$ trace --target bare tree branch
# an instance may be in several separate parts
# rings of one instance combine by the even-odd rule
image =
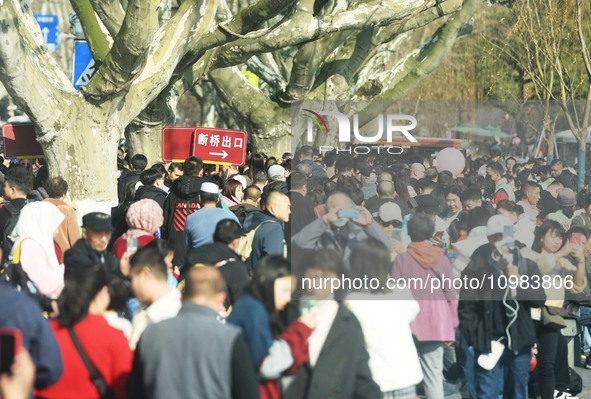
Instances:
[[[451,14],[459,10],[462,6],[464,0],[448,0],[440,4],[442,12],[441,15],[435,7],[428,8],[422,11],[415,17],[405,21],[379,28],[374,40],[375,44],[379,44],[388,42],[400,34],[406,32],[425,26],[438,19]]]
[[[192,43],[190,50],[179,64],[176,74],[182,74],[184,70],[191,67],[206,50],[218,47],[231,41],[249,32],[280,13],[293,4],[296,0],[259,0],[257,3],[240,11],[228,21],[219,25],[213,31],[206,34],[199,40]]]
[[[102,62],[108,54],[113,44],[113,38],[94,10],[90,0],[70,0],[72,7],[78,16],[82,26],[92,54],[95,61]]]
[[[139,58],[144,52],[151,42],[154,34],[159,27],[158,12],[159,0],[130,0],[123,24],[116,37],[114,45],[105,60],[87,86],[87,90],[94,93],[111,92],[116,92],[126,85],[136,71],[136,65]]]
[[[0,29],[2,33],[0,44],[0,80],[17,105],[23,109],[37,126],[53,126],[56,122],[55,130],[59,131],[66,118],[62,119],[70,104],[81,100],[69,80],[62,71],[58,64],[45,47],[41,31],[28,6],[22,6],[18,0],[4,0],[0,10]],[[31,76],[35,77],[35,89],[31,90]],[[43,139],[50,140],[51,136]]]
[[[273,102],[269,100],[268,96],[259,89],[252,85],[242,74],[238,68],[234,67],[222,68],[211,71],[209,74],[214,85],[224,100],[242,119],[252,123],[252,115],[263,109],[268,109],[270,113],[276,106]]]
[[[580,43],[581,47],[582,58],[583,58],[587,74],[587,78],[589,86],[587,90],[588,94],[586,103],[584,108],[583,125],[584,133],[582,133],[582,139],[586,144],[586,139],[588,134],[587,129],[589,125],[589,121],[591,112],[591,62],[587,46],[585,37],[583,31],[581,19],[582,9],[581,0],[576,0],[577,29]]]
[[[403,19],[423,9],[423,5],[416,2],[409,2],[402,0],[378,0],[360,5],[354,9],[331,16],[316,18],[303,11],[296,11],[294,15],[272,33],[259,38],[251,39],[240,39],[220,47],[220,55],[215,65],[217,67],[223,67],[242,63],[253,55],[286,47],[299,45],[313,40],[317,40],[329,34],[349,30],[358,30],[363,28],[383,26]]]
[[[460,11],[451,16],[445,24],[436,31],[426,44],[421,47],[418,52],[412,53],[402,61],[398,67],[394,68],[395,74],[386,79],[386,84],[379,95],[373,97],[371,105],[360,116],[359,123],[362,127],[382,112],[388,101],[403,99],[447,57],[459,33],[461,27],[471,19],[482,4],[483,0],[466,0]]]
[[[279,72],[272,69],[268,66],[262,62],[258,56],[254,56],[249,59],[246,64],[248,68],[264,81],[276,92],[280,92],[286,89],[287,83],[283,77],[279,73]]]
[[[307,43],[300,47],[293,61],[290,80],[285,92],[281,97],[282,101],[289,103],[303,99],[312,87],[316,76],[316,72],[325,61],[327,57],[346,41],[346,40],[354,31],[346,31],[330,34],[318,40]],[[327,4],[318,15],[324,15],[335,14],[346,10],[342,8],[345,4],[337,3],[335,8],[333,4]],[[314,3],[312,4],[309,11],[312,16]],[[302,9],[302,5],[298,8]]]
[[[130,82],[129,88],[119,97],[119,101],[126,102],[125,113],[119,113],[123,119],[122,123],[126,125],[164,89],[169,85],[173,71],[180,60],[189,49],[189,43],[201,36],[212,27],[218,4],[217,0],[185,0],[180,6],[176,14],[164,25],[157,31],[144,55],[142,65],[138,67],[138,72]]]
[[[124,9],[119,1],[109,0],[90,0],[95,11],[109,32],[112,37],[116,37],[125,17]]]

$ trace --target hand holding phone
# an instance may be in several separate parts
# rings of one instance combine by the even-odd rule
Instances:
[[[15,358],[9,373],[0,374],[0,389],[5,399],[14,398],[29,398],[32,390],[35,378],[35,366],[28,352],[24,349],[22,349]]]
[[[347,209],[342,209],[338,211],[338,218],[354,219],[359,217],[361,212],[357,209],[353,208],[349,208]]]
[[[2,327],[0,330],[0,374],[8,373],[13,365],[15,358],[21,350],[23,341],[22,333],[19,329],[11,327]]]
[[[126,241],[126,251],[128,255],[129,256],[130,256],[136,253],[138,248],[138,242],[136,238],[127,238]]]

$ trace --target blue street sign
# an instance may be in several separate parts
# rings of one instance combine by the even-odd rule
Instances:
[[[49,51],[53,52],[57,51],[58,43],[58,15],[53,15],[35,14],[34,16],[37,21],[39,25],[44,38],[44,41]]]
[[[74,43],[73,70],[73,82],[75,89],[79,89],[82,86],[86,86],[95,72],[95,63],[87,43],[85,40],[76,40]]]

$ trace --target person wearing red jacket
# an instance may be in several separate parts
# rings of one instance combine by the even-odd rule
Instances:
[[[65,286],[58,300],[58,305],[60,312],[59,318],[49,322],[60,348],[64,370],[59,380],[49,387],[35,392],[35,397],[43,399],[101,399],[98,389],[91,380],[90,373],[75,345],[69,330],[73,331],[87,357],[97,370],[115,399],[126,399],[125,387],[132,366],[133,354],[123,333],[109,325],[103,315],[109,306],[110,298],[107,286],[109,279],[105,270],[99,264],[89,269],[67,273],[65,277]]]
[[[259,375],[259,391],[260,399],[280,399],[279,378],[284,375],[294,375],[308,359],[308,339],[316,325],[315,315],[311,313],[301,317],[288,327],[281,323],[279,314],[291,300],[293,277],[290,272],[290,266],[289,261],[280,256],[269,256],[262,259],[255,269],[255,274],[244,294],[237,302],[228,318],[228,322],[241,328],[251,353],[254,365]]]

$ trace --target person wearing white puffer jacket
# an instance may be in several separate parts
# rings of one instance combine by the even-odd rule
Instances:
[[[374,381],[379,385],[383,398],[416,398],[416,385],[424,379],[416,348],[412,336],[410,325],[420,310],[418,303],[413,298],[411,291],[398,289],[391,291],[379,289],[375,290],[368,289],[348,294],[344,302],[360,322],[370,359],[369,365]],[[376,279],[385,287],[391,265],[388,249],[378,240],[370,238],[357,243],[351,254],[350,261],[353,277]]]

